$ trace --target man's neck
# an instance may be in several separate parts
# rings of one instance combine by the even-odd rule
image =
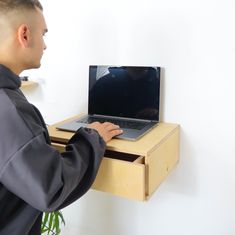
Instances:
[[[21,69],[17,68],[17,66],[13,65],[13,64],[6,61],[0,58],[0,64],[4,65],[6,67],[10,70],[17,75],[18,75],[22,72]]]

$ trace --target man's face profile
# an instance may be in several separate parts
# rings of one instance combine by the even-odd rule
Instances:
[[[8,11],[0,11],[0,62],[8,67],[17,74],[20,74],[23,70],[35,68],[39,68],[41,64],[41,59],[46,46],[43,38],[47,31],[47,26],[41,9],[36,7],[32,9],[24,8],[9,9]]]
[[[31,27],[31,30],[29,27],[29,29],[31,36],[32,37],[29,37],[28,47],[29,49],[29,55],[28,65],[29,69],[32,68],[39,68],[41,64],[40,62],[43,54],[43,52],[46,48],[45,42],[44,41],[44,37],[47,32],[47,28],[45,20],[43,15],[41,11],[39,10],[38,9],[36,13],[35,11],[35,19]]]

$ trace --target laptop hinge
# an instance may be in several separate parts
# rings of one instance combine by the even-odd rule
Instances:
[[[95,117],[106,118],[107,118],[119,120],[123,120],[132,121],[142,122],[147,123],[145,122],[150,123],[157,123],[157,121],[149,120],[141,119],[133,118],[121,117],[113,116],[103,115],[97,114],[93,114],[89,116]]]

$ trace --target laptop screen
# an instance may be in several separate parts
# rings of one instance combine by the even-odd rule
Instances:
[[[114,66],[93,65],[89,67],[89,103],[88,110],[89,114],[95,114],[119,117],[134,118],[159,121],[160,84],[160,67],[127,66],[114,67]]]

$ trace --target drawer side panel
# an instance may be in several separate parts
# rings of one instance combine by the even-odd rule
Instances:
[[[171,171],[177,163],[179,159],[179,128],[178,128],[170,135],[169,135],[167,139],[162,143],[147,157],[146,158],[146,162],[147,180],[146,178],[147,184],[147,197],[148,197],[153,194],[153,193],[161,183],[167,176]]]

